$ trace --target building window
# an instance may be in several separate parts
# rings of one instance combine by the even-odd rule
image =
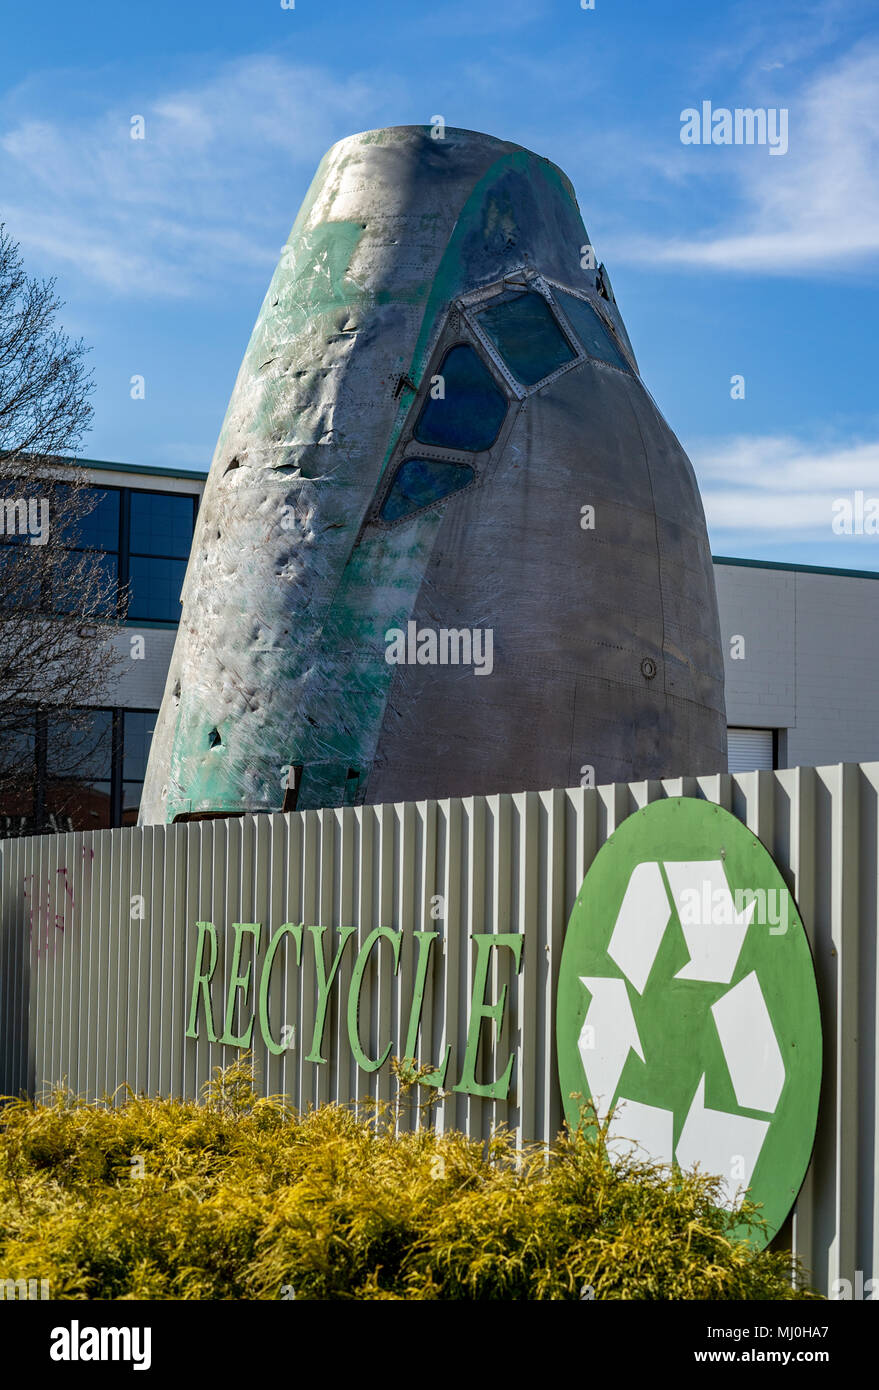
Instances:
[[[771,729],[737,728],[728,728],[728,771],[734,773],[758,770],[771,770],[777,766],[777,732]]]
[[[69,523],[64,520],[64,497],[66,490],[62,485],[57,490],[57,509],[59,513],[57,540],[67,548],[50,567],[48,582],[51,592],[44,596],[44,606],[54,613],[76,613],[81,583],[94,566],[100,573],[100,592],[104,596],[103,615],[111,618],[117,616],[120,569],[120,550],[122,495],[118,489],[89,488],[86,492],[93,510]]]
[[[0,603],[5,611],[36,610],[40,607],[44,559],[36,547],[25,547],[17,543],[17,538],[3,536],[0,540]]]
[[[74,720],[53,711],[33,711],[4,742],[7,749],[10,737],[15,742],[15,764],[21,771],[21,778],[0,794],[0,837],[105,828],[136,823],[151,738],[158,711],[97,709],[84,712],[85,718]],[[11,763],[7,755],[0,770],[4,773]]]
[[[157,712],[132,711],[126,710],[123,715],[122,774],[122,791],[121,824],[128,825],[136,823],[152,737],[157,717]]]
[[[4,788],[0,803],[0,839],[32,832],[29,828],[34,826],[36,788],[33,772],[36,755],[36,714],[23,709],[13,727],[0,730],[0,775]]]
[[[130,555],[129,582],[130,582],[128,616],[131,620],[155,620],[173,622],[179,620],[180,598],[187,562],[163,557],[147,557]]]
[[[130,496],[129,557],[129,594],[128,617],[133,620],[179,621],[180,597],[193,535],[196,499],[192,496],[132,491]]]
[[[85,579],[96,571],[101,599],[100,605],[94,605],[106,618],[116,618],[118,609],[119,565],[119,554],[97,551],[69,550],[59,557],[51,572],[51,611],[57,614],[69,614],[78,612],[81,581],[91,583],[95,581],[91,578]]]
[[[194,518],[194,500],[192,496],[133,490],[130,495],[130,549],[133,554],[162,555],[187,560],[191,548]]]
[[[45,548],[27,545],[26,537],[8,528],[0,538],[0,566],[16,566],[16,588],[5,594],[4,607],[58,613],[75,613],[83,579],[83,566],[98,566],[103,573],[101,592],[106,594],[105,617],[126,616],[133,621],[179,622],[179,601],[194,530],[197,496],[114,488],[88,488],[93,508],[85,517],[65,522],[63,514],[64,485],[56,485],[54,510],[61,515],[52,517],[49,562]],[[127,614],[121,613],[121,597],[127,590],[129,598]]]
[[[0,566],[14,567],[15,587],[8,590],[3,582],[3,605],[6,609],[63,613],[75,613],[86,573],[94,566],[102,572],[101,593],[106,596],[104,616],[116,616],[118,605],[120,530],[120,494],[118,490],[84,489],[83,493],[92,509],[87,515],[71,519],[66,507],[67,485],[54,482],[46,501],[51,513],[46,544],[28,546],[25,534],[11,534],[8,524],[0,540]],[[7,491],[16,487],[15,483],[6,483]]]
[[[122,496],[120,490],[95,487],[85,490],[92,508],[89,512],[72,523],[65,523],[63,516],[63,507],[66,490],[62,485],[55,488],[61,520],[60,540],[71,548],[79,550],[96,550],[118,553],[120,548],[120,524]]]
[[[64,519],[66,484],[55,483],[48,546],[29,545],[15,483],[7,479],[0,487],[0,569],[15,566],[13,591],[6,594],[5,607],[48,613],[76,613],[83,565],[96,565],[103,571],[109,591],[107,617],[122,617],[122,594],[129,592],[128,618],[133,622],[151,621],[172,626],[180,620],[179,599],[191,547],[198,495],[96,485],[88,488],[92,511],[77,520]],[[23,711],[6,729],[0,728],[0,837],[103,828],[135,823],[139,809],[147,758],[158,711],[92,709],[82,721],[51,710]],[[7,497],[11,508],[7,523]]]
[[[73,723],[67,716],[46,716],[46,742],[44,798],[46,816],[74,830],[100,829],[109,828],[113,823],[112,790],[113,755],[113,716],[111,710],[94,710],[83,720]]]

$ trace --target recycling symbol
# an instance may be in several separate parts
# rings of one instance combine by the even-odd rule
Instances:
[[[822,1039],[816,986],[809,944],[789,890],[766,849],[741,822],[718,806],[693,798],[672,798],[651,804],[624,821],[599,852],[586,877],[571,916],[561,962],[556,1025],[560,1080],[569,1122],[577,1123],[584,1098],[591,1096],[601,1116],[613,1111],[607,1139],[610,1156],[629,1152],[663,1165],[702,1170],[719,1178],[721,1204],[732,1208],[746,1191],[761,1207],[768,1231],[750,1238],[763,1245],[783,1222],[801,1185],[813,1143],[821,1074]]]

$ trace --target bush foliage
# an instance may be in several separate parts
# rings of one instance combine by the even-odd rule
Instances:
[[[129,1092],[95,1105],[58,1090],[46,1102],[10,1101],[0,1115],[0,1278],[48,1278],[52,1298],[81,1299],[623,1299],[784,1299],[815,1296],[798,1280],[794,1290],[788,1253],[757,1250],[734,1236],[738,1227],[759,1224],[759,1213],[747,1204],[732,1214],[716,1206],[718,1181],[698,1174],[668,1174],[633,1158],[608,1164],[604,1128],[586,1114],[578,1131],[566,1131],[551,1149],[516,1150],[512,1136],[498,1133],[488,1144],[426,1127],[401,1133],[390,1106],[363,1113],[332,1105],[297,1115],[280,1099],[257,1096],[246,1060],[218,1073],[200,1103],[146,1098]]]

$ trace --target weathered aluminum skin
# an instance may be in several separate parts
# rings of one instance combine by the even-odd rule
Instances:
[[[183,593],[182,619],[151,751],[140,817],[146,825],[186,817],[530,789],[589,778],[598,782],[723,771],[726,765],[723,671],[713,575],[702,506],[691,465],[643,386],[605,273],[589,268],[588,240],[570,183],[553,164],[517,146],[466,130],[402,127],[360,134],[334,145],[322,162],[272,280],[236,382],[206,486]],[[596,361],[574,343],[577,359],[532,388],[518,383],[478,329],[474,291],[504,292],[504,276],[552,298],[559,287],[572,289],[597,309],[631,370]],[[449,344],[472,343],[509,399],[497,444],[480,454],[415,446],[412,428]],[[389,525],[377,514],[401,458],[415,454],[474,466],[472,486]],[[390,665],[385,634],[413,621],[418,628],[492,631],[492,673],[466,665]],[[583,507],[594,507],[594,530],[581,526]]]

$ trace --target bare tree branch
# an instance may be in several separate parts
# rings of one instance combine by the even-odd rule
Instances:
[[[88,774],[96,750],[88,747],[91,720],[85,708],[101,702],[122,660],[109,645],[124,612],[116,575],[99,549],[89,547],[88,519],[101,499],[72,459],[91,423],[93,380],[85,365],[86,349],[81,340],[73,342],[55,324],[61,307],[53,280],[31,279],[25,272],[18,246],[0,223],[0,797],[7,808],[33,794],[33,735],[38,714],[63,715],[70,733],[65,775]]]

